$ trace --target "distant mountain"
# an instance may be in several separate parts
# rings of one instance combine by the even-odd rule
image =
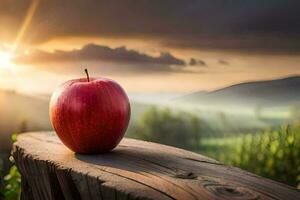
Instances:
[[[259,81],[242,83],[234,85],[210,92],[203,93],[202,91],[190,94],[180,98],[180,101],[199,104],[215,104],[238,105],[246,105],[253,106],[257,105],[268,106],[276,106],[285,105],[300,104],[300,75],[291,77],[273,80]]]

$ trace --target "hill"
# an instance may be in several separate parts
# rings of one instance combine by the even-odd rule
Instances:
[[[258,105],[267,106],[281,106],[299,104],[300,102],[300,76],[289,77],[280,79],[263,81],[259,81],[242,83],[234,85],[210,92],[203,93],[203,91],[190,94],[183,97],[177,100],[184,101],[191,103],[212,104],[240,105],[243,106],[254,106]]]
[[[2,150],[9,149],[10,134],[14,132],[27,131],[40,130],[51,129],[49,122],[48,111],[48,100],[44,100],[37,98],[28,96],[11,91],[6,91],[0,90],[0,143],[0,151]]]

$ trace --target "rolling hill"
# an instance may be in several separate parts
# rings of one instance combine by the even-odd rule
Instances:
[[[49,122],[48,111],[48,100],[44,100],[37,98],[28,96],[11,91],[6,91],[0,90],[0,143],[0,150],[9,149],[10,134],[14,132],[39,130],[52,129]]]
[[[234,85],[210,92],[196,92],[182,97],[176,100],[197,104],[207,104],[209,105],[214,104],[216,105],[221,104],[230,105],[253,106],[259,105],[266,106],[280,106],[300,104],[300,76],[289,77],[280,79],[263,81],[259,81],[242,83]]]

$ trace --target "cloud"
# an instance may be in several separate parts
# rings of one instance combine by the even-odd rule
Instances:
[[[172,55],[171,53],[167,52],[162,52],[157,56],[152,56],[139,52],[135,50],[128,49],[125,47],[111,48],[107,46],[98,45],[94,44],[87,44],[80,49],[76,49],[68,51],[57,50],[53,52],[48,52],[40,50],[36,50],[28,54],[22,54],[15,58],[14,62],[21,64],[42,64],[61,63],[66,62],[70,63],[87,61],[88,62],[107,62],[114,63],[119,66],[124,65],[128,66],[131,64],[136,69],[138,64],[141,68],[148,68],[144,70],[149,70],[154,69],[158,71],[183,71],[186,64],[185,61]]]
[[[206,62],[202,60],[193,58],[191,58],[189,64],[190,66],[194,66],[198,65],[201,66],[206,66]]]
[[[288,53],[298,52],[300,48],[299,36],[300,32],[300,17],[299,13],[300,1],[290,0],[276,0],[267,2],[259,0],[244,0],[236,1],[218,0],[204,1],[188,0],[182,1],[166,0],[162,1],[156,0],[142,0],[138,1],[126,0],[112,0],[108,1],[100,0],[90,0],[86,1],[78,0],[42,0],[27,31],[23,42],[34,43],[41,43],[59,37],[89,37],[114,38],[140,38],[146,41],[150,38],[158,40],[163,45],[180,48],[211,49],[224,49],[244,51],[254,51]],[[0,4],[0,26],[6,28],[1,30],[0,39],[13,40],[18,32],[31,0],[2,0]]]

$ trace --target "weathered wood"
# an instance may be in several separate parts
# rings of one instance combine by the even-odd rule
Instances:
[[[109,153],[98,155],[79,155],[68,150],[53,133],[45,132],[43,133],[28,133],[19,135],[17,141],[14,145],[13,155],[22,176],[22,199],[93,199],[153,199],[157,200],[164,199],[168,200],[173,199],[187,200],[194,199],[248,199],[284,199],[289,200],[300,199],[300,191],[295,188],[263,178],[236,168],[225,165],[214,160],[191,152],[163,145],[131,139],[123,139],[121,143],[116,149]]]

